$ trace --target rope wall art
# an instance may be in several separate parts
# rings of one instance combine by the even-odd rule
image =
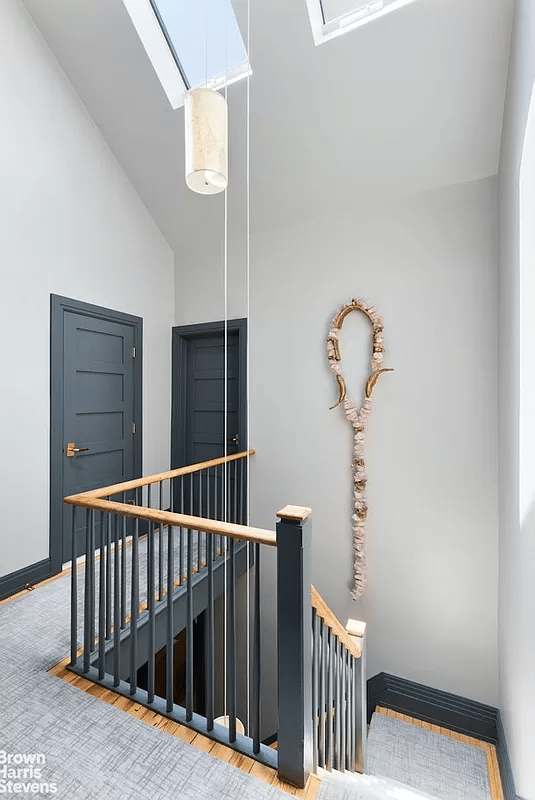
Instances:
[[[366,499],[366,485],[367,481],[364,457],[364,439],[368,417],[371,410],[371,395],[380,374],[393,370],[381,368],[385,352],[382,319],[373,306],[362,299],[357,298],[342,306],[336,313],[331,323],[327,343],[327,350],[330,367],[337,380],[339,392],[339,398],[333,409],[342,403],[347,418],[352,425],[354,440],[352,468],[353,474],[353,486],[354,508],[352,519],[354,562],[354,578],[351,596],[356,601],[366,589],[366,573],[364,531],[368,510]],[[359,409],[353,400],[347,396],[346,384],[341,372],[341,361],[338,336],[345,318],[353,311],[360,311],[366,315],[373,327],[373,349],[371,361],[371,372],[365,387],[365,398]]]

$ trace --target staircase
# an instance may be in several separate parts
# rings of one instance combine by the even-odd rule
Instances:
[[[81,520],[85,522],[86,553],[96,554],[85,561],[83,588],[78,583],[75,558],[71,575],[71,654],[69,670],[156,713],[277,772],[281,782],[303,788],[312,774],[326,773],[324,798],[430,797],[378,777],[365,776],[366,755],[365,624],[351,620],[344,628],[311,584],[310,509],[288,506],[279,512],[275,532],[246,526],[245,459],[255,453],[251,451],[64,498],[73,509],[73,551]],[[276,609],[278,706],[277,750],[261,742],[264,695],[261,653],[264,619]],[[277,580],[272,597],[261,583],[261,557],[268,547],[275,550]],[[204,621],[201,647],[193,629],[201,615]],[[176,697],[177,671],[183,670],[184,693]],[[79,650],[79,618],[83,620],[82,646]]]

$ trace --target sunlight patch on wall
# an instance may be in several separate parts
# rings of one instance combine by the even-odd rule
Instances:
[[[519,190],[519,210],[520,228],[519,233],[520,293],[520,396],[519,451],[520,461],[519,486],[520,520],[522,525],[535,505],[535,227],[534,223],[535,215],[535,86],[534,84],[528,115],[520,169]]]

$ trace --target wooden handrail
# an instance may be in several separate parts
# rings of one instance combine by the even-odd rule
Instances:
[[[184,528],[231,537],[235,539],[245,540],[276,547],[276,532],[221,521],[169,512],[162,510],[116,502],[88,496],[87,492],[63,498],[65,503],[73,506],[90,508],[121,515],[150,521],[160,524]]]
[[[247,451],[218,458],[207,461],[194,464],[157,474],[85,492],[81,494],[87,498],[101,498],[110,496],[162,481],[199,471],[250,456],[255,455],[256,450],[252,449]]]
[[[311,598],[312,606],[316,611],[317,616],[321,618],[324,622],[338,638],[353,657],[360,659],[362,652],[362,648],[354,642],[338,619],[325,602],[313,585],[311,588]]]

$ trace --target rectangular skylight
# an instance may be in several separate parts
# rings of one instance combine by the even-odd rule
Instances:
[[[367,7],[374,4],[380,8],[383,4],[381,0],[372,4],[369,0],[341,0],[320,0],[325,24],[327,24],[340,17],[360,12],[364,15],[370,13]]]
[[[212,88],[220,88],[244,77],[249,73],[247,55],[232,5],[231,0],[122,0],[173,107],[176,108],[183,104],[185,92],[190,88],[206,85]]]
[[[317,45],[329,40],[413,2],[415,0],[306,0],[315,43]]]

